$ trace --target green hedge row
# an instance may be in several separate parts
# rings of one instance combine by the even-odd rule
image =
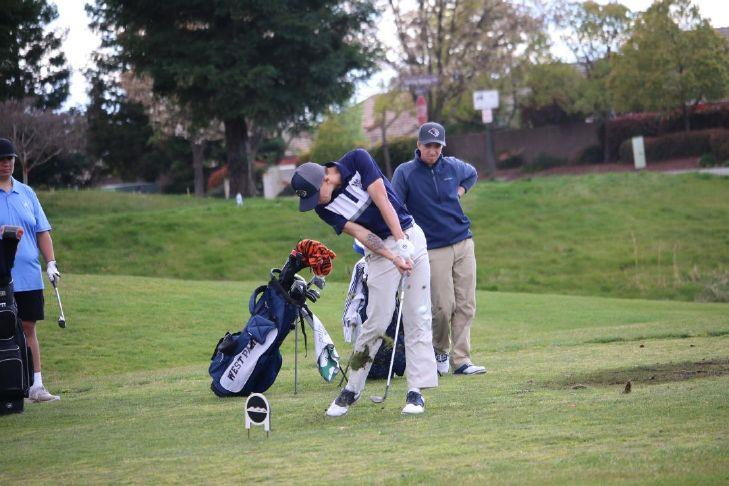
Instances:
[[[729,160],[729,129],[711,129],[707,130],[684,132],[677,132],[655,137],[645,137],[644,142],[646,161],[657,161],[681,157],[701,156],[708,153],[712,154],[719,161]],[[619,150],[620,162],[633,163],[632,141],[628,139],[621,143]]]

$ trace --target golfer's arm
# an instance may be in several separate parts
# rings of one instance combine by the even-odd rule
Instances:
[[[38,232],[36,236],[38,247],[46,263],[55,260],[53,245],[51,236],[50,231]]]
[[[384,183],[382,179],[379,179],[368,186],[367,191],[375,204],[378,208],[393,237],[397,240],[403,239],[405,235],[401,227],[397,214],[389,200]]]
[[[393,262],[396,256],[386,247],[382,239],[363,226],[352,222],[347,222],[343,228],[343,232],[357,239],[373,252]]]

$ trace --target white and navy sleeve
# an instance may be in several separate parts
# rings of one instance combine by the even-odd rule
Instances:
[[[352,155],[349,159],[352,165],[352,172],[357,172],[360,174],[362,186],[365,190],[375,181],[382,178],[382,175],[376,163],[369,153],[363,149],[357,149],[349,153]]]

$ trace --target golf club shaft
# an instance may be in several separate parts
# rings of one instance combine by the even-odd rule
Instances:
[[[399,329],[401,321],[404,303],[404,294],[406,278],[404,273],[401,278],[400,285],[399,307],[395,331],[395,335],[393,341],[393,347],[390,362],[386,387],[383,397],[383,402],[386,397],[390,386],[391,381],[398,338],[399,336]]]
[[[60,295],[58,291],[57,286],[55,282],[51,282],[54,289],[55,294],[57,298],[58,306],[59,304],[60,315],[59,319],[64,321],[65,324],[65,315],[63,309],[61,300]]]

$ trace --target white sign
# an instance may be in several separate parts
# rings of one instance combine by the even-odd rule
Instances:
[[[646,161],[644,147],[644,140],[642,136],[632,137],[632,145],[635,169],[638,170],[644,169],[646,166]]]
[[[250,429],[251,425],[263,425],[268,437],[270,429],[270,406],[268,401],[263,394],[256,393],[252,393],[247,399],[245,403],[245,426],[248,431],[248,437],[250,437]]]
[[[487,110],[482,110],[482,122],[485,124],[492,123],[493,121],[493,114],[491,109],[485,109]]]
[[[475,91],[473,95],[474,110],[489,110],[498,108],[499,104],[499,95],[497,90],[483,90],[479,91]]]

